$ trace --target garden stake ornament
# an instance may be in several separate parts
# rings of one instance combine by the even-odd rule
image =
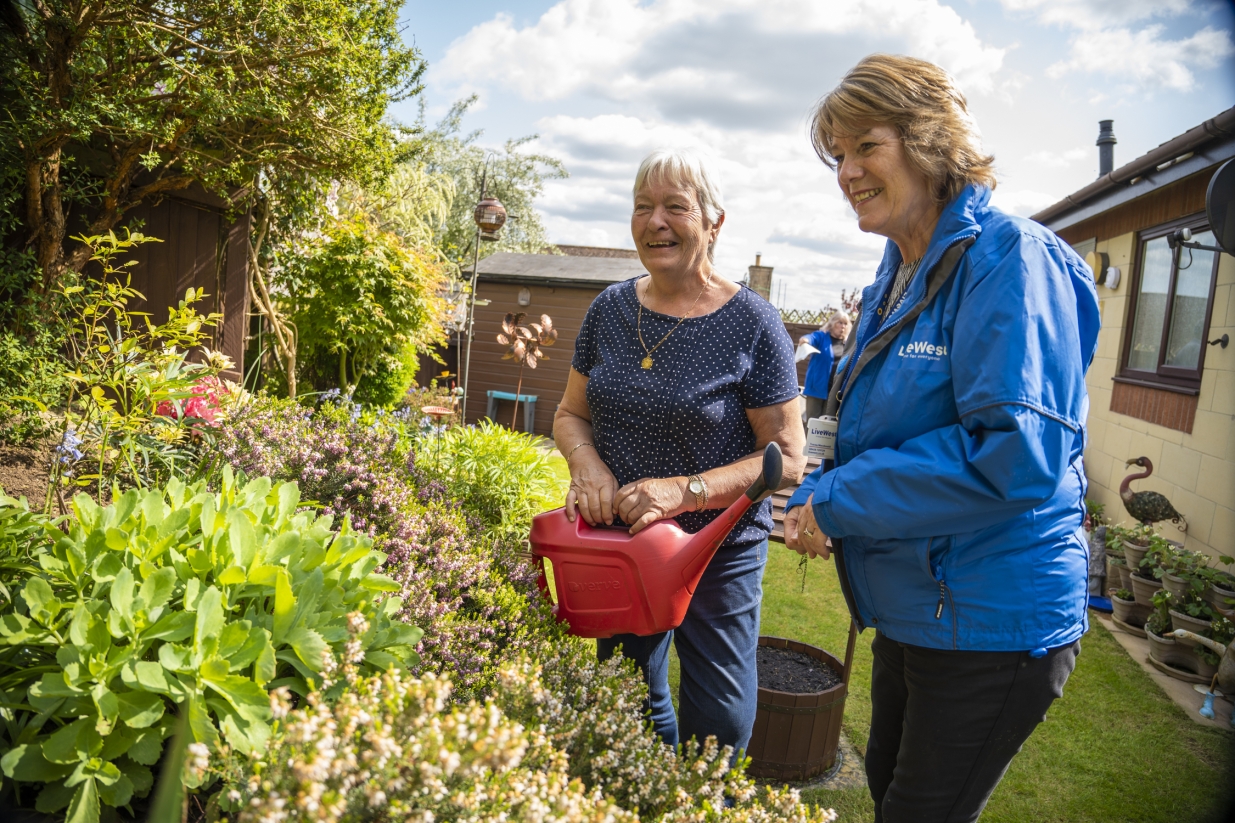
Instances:
[[[509,347],[501,359],[518,361],[520,367],[512,416],[511,431],[515,430],[522,382],[523,369],[525,365],[531,369],[536,369],[540,359],[550,359],[540,348],[555,345],[558,334],[549,315],[542,313],[539,323],[533,322],[526,325],[521,324],[527,313],[521,312],[515,313],[507,312],[503,320],[502,327],[503,331],[496,336],[497,342]]]

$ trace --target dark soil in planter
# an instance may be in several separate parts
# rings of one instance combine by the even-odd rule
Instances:
[[[808,694],[825,691],[839,684],[842,679],[823,662],[808,655],[790,650],[760,645],[757,650],[758,685],[762,688],[797,694]]]

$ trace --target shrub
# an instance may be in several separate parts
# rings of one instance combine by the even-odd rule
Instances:
[[[444,485],[447,495],[462,502],[465,508],[480,517],[498,537],[522,540],[527,536],[532,516],[560,502],[565,495],[547,453],[539,448],[543,438],[509,430],[483,419],[477,426],[455,427],[442,435],[440,444],[429,439],[421,440],[420,462],[425,471]]]
[[[397,351],[385,351],[378,355],[371,369],[362,376],[356,385],[355,398],[358,402],[373,406],[389,408],[399,402],[405,395],[414,382],[419,364],[419,353],[416,347],[410,344]]]
[[[223,741],[239,752],[253,753],[268,742],[270,711],[266,688],[285,686],[302,695],[327,677],[336,653],[363,660],[365,670],[376,671],[417,661],[412,648],[421,632],[393,618],[401,606],[399,598],[377,599],[398,585],[374,571],[384,559],[366,536],[354,534],[346,521],[333,533],[331,517],[297,513],[299,495],[295,484],[272,485],[267,478],[237,484],[227,469],[217,494],[173,480],[157,491],[130,490],[104,508],[82,494],[73,500],[74,518],[56,524],[43,519],[44,542],[33,554],[42,573],[27,575],[19,597],[0,611],[0,641],[11,649],[0,670],[5,696],[4,775],[19,783],[42,784],[35,806],[46,813],[71,805],[71,818],[97,820],[99,803],[117,808],[147,793],[172,722],[166,711],[174,705],[187,715],[192,740],[216,750]]]
[[[640,819],[634,809],[626,809],[600,785],[577,779],[578,765],[569,751],[556,746],[554,732],[506,712],[494,701],[449,707],[450,682],[433,676],[411,681],[390,672],[382,677],[355,682],[333,706],[311,697],[308,708],[285,715],[267,752],[255,762],[232,767],[224,804],[240,810],[240,823],[277,819],[286,823],[417,820],[630,822]],[[728,767],[727,756],[710,739],[702,754],[688,754],[680,760],[645,729],[641,737],[660,749],[658,760],[647,760],[647,767],[664,766],[673,771],[673,780],[653,771],[644,778],[655,787],[647,820],[764,823],[829,823],[835,814],[801,804],[796,790],[766,788],[761,799],[752,780]],[[527,703],[557,705],[556,698],[525,661],[502,672],[502,681]],[[639,728],[638,716],[627,707],[615,710],[634,719],[622,728]],[[607,752],[609,762],[622,760],[623,753]],[[597,717],[604,724],[613,721],[613,714]],[[275,714],[284,715],[285,707],[276,704]]]
[[[398,582],[403,603],[400,617],[425,629],[418,649],[423,659],[416,671],[450,671],[454,677],[454,694],[464,700],[484,694],[493,684],[498,664],[557,630],[535,586],[536,574],[523,555],[521,539],[526,535],[535,505],[525,501],[507,512],[497,509],[500,500],[519,495],[486,489],[472,467],[483,461],[511,460],[504,473],[510,479],[529,474],[547,484],[539,472],[552,471],[542,453],[529,446],[529,438],[488,425],[478,435],[454,440],[471,446],[462,452],[468,461],[452,479],[435,480],[421,468],[435,451],[433,441],[420,441],[421,460],[417,460],[406,417],[363,410],[357,405],[330,398],[313,411],[291,401],[256,398],[226,423],[216,447],[221,460],[241,471],[299,482],[304,497],[318,500],[328,514],[349,514],[355,526],[373,537],[375,547],[387,555],[386,571]],[[479,515],[486,512],[500,524],[504,513],[509,522],[505,533],[486,527]],[[449,500],[448,484],[460,493],[482,495],[482,499]],[[442,465],[451,459],[443,446]]]

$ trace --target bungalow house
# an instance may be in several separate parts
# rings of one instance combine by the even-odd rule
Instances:
[[[1119,498],[1120,481],[1139,468],[1126,466],[1126,461],[1145,455],[1153,464],[1152,476],[1135,482],[1132,489],[1162,492],[1187,520],[1187,532],[1178,534],[1168,522],[1158,527],[1169,537],[1211,555],[1235,555],[1235,348],[1227,344],[1235,329],[1235,257],[1181,246],[1174,233],[1190,228],[1193,242],[1215,246],[1205,212],[1206,193],[1217,168],[1235,156],[1235,108],[1231,108],[1116,169],[1110,159],[1115,139],[1108,120],[1102,123],[1099,179],[1032,216],[1071,244],[1095,268],[1102,323],[1097,354],[1086,378],[1091,402],[1085,458],[1091,500],[1104,504],[1111,521],[1132,523]]]

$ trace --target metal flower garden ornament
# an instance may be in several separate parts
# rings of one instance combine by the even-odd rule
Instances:
[[[535,370],[540,359],[549,359],[541,348],[554,345],[558,336],[552,320],[547,314],[542,314],[539,323],[534,322],[522,325],[526,312],[507,312],[503,320],[502,327],[503,331],[496,336],[498,342],[509,347],[502,359],[518,361],[520,367],[511,426],[512,431],[516,423],[524,366]]]

